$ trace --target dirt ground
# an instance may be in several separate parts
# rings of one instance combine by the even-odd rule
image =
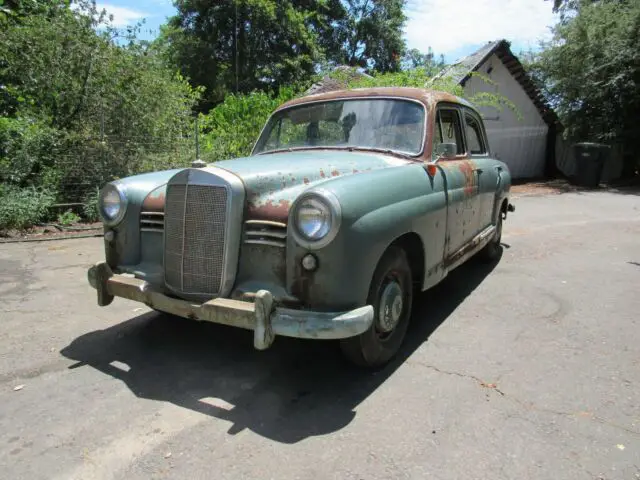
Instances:
[[[472,262],[456,270],[442,284],[418,297],[406,345],[397,359],[380,372],[363,372],[344,363],[334,343],[277,338],[271,350],[254,351],[250,332],[157,314],[138,304],[116,299],[110,307],[100,308],[86,280],[86,269],[103,256],[100,237],[0,245],[0,477],[10,479],[323,479],[531,479],[640,480],[640,195],[626,191],[611,191],[526,194],[514,190],[517,210],[504,224],[504,252],[499,264],[487,267]]]

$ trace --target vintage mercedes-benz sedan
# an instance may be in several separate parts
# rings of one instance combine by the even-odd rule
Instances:
[[[482,119],[477,110],[465,100],[445,93],[413,88],[374,88],[332,92],[295,99],[281,106],[270,116],[249,157],[209,163],[195,162],[193,167],[138,175],[108,183],[101,191],[99,207],[104,224],[105,259],[88,270],[89,283],[97,290],[98,305],[107,306],[116,296],[137,301],[161,312],[253,330],[256,349],[269,348],[276,335],[313,339],[338,339],[347,358],[362,366],[381,366],[398,352],[405,336],[416,294],[441,282],[450,271],[475,255],[494,262],[501,254],[502,222],[514,208],[509,202],[511,179],[508,166],[492,157]]]

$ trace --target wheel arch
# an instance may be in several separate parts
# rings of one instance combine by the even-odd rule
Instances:
[[[424,243],[420,235],[415,232],[410,231],[395,238],[384,250],[378,260],[378,264],[384,255],[390,248],[395,247],[402,248],[405,252],[411,269],[413,286],[415,291],[421,291],[424,283],[425,269],[425,252]]]

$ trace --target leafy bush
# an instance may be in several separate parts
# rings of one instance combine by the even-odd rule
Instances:
[[[15,118],[0,117],[0,182],[19,184],[24,183],[40,173],[43,167],[52,164],[57,148],[60,143],[60,133],[34,117],[29,115]]]
[[[70,209],[58,215],[57,219],[57,223],[66,226],[75,224],[81,222],[81,217],[71,210]]]
[[[113,179],[155,169],[153,161],[172,162],[177,142],[181,145],[195,132],[192,110],[201,93],[201,88],[194,87],[171,66],[166,63],[161,46],[137,40],[134,33],[118,31],[96,8],[95,1],[77,0],[72,8],[64,1],[57,8],[35,9],[33,14],[20,15],[20,21],[7,22],[0,30],[0,178],[0,185],[12,185],[11,197],[20,196],[16,188],[28,186],[42,187],[44,191],[54,191],[61,202],[80,202],[94,189]],[[11,200],[8,206],[3,205],[2,226],[27,225],[20,206]],[[25,194],[36,203],[36,195],[29,191]],[[25,2],[44,5],[48,2]],[[37,210],[32,217],[39,218]]]
[[[96,187],[95,191],[88,193],[85,197],[83,203],[83,211],[82,211],[84,219],[90,222],[96,222],[100,220],[98,208],[99,189]]]
[[[37,189],[33,187],[21,188],[6,185],[0,187],[0,231],[11,229],[24,229],[46,219],[50,208],[53,204],[55,200],[55,196],[52,192],[45,189]]]
[[[202,141],[202,159],[209,162],[249,155],[258,136],[271,113],[280,105],[300,93],[301,87],[284,87],[276,94],[261,92],[255,92],[245,95],[228,95],[223,102],[217,106],[206,115],[201,115],[200,130],[203,134]]]

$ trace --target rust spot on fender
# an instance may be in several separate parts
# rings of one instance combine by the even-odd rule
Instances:
[[[472,196],[477,186],[476,176],[475,171],[475,164],[471,161],[460,161],[457,166],[460,171],[464,176],[465,180],[464,185],[464,192],[465,196]]]
[[[248,203],[248,219],[255,220],[271,220],[286,223],[288,218],[288,214],[292,203],[288,200],[282,199],[277,203],[272,200],[269,200],[264,203],[260,203],[254,199]]]
[[[166,185],[163,185],[151,191],[145,198],[143,202],[141,210],[145,212],[157,212],[159,213],[164,212],[165,202]]]

